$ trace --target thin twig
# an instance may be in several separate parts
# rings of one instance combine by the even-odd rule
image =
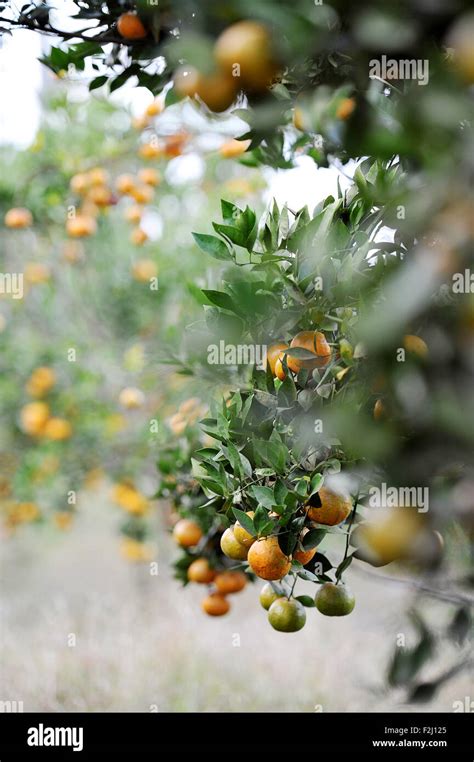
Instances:
[[[375,572],[371,572],[356,564],[354,569],[372,580],[382,582],[390,582],[395,584],[404,585],[428,596],[451,603],[465,605],[474,607],[474,597],[466,595],[453,591],[444,591],[429,586],[422,582],[419,582],[413,579],[395,577],[390,575],[382,574]]]

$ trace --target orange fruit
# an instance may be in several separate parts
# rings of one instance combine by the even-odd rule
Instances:
[[[6,212],[4,220],[6,227],[14,229],[18,229],[30,227],[33,223],[33,218],[31,212],[25,208],[20,207],[18,208],[12,208]]]
[[[341,583],[337,585],[331,582],[326,582],[321,587],[315,597],[315,603],[318,610],[323,614],[327,616],[344,616],[350,614],[354,608],[355,604],[355,599],[351,591],[345,585]]]
[[[131,189],[130,194],[137,204],[146,204],[150,203],[153,199],[154,193],[152,187],[149,185],[142,184]]]
[[[426,359],[429,351],[426,342],[418,336],[414,335],[405,335],[403,341],[403,345],[406,351],[419,357],[422,359]]]
[[[189,565],[187,572],[187,576],[189,581],[201,584],[209,584],[214,580],[216,573],[214,569],[209,565],[209,561],[205,558],[198,558]]]
[[[267,363],[271,372],[275,376],[276,374],[276,364],[281,355],[282,351],[288,348],[288,344],[285,342],[279,342],[270,345],[267,349]]]
[[[323,333],[318,331],[301,331],[292,340],[290,344],[290,348],[301,348],[311,352],[317,356],[313,359],[308,359],[302,360],[295,357],[287,356],[287,364],[289,369],[297,373],[303,368],[311,370],[318,367],[323,367],[328,363],[331,351],[326,339]]]
[[[90,181],[88,175],[84,173],[78,173],[73,176],[70,181],[70,187],[72,192],[80,195],[84,195],[87,191],[89,187]]]
[[[247,585],[247,577],[242,571],[224,571],[219,573],[215,576],[214,583],[218,592],[224,595],[236,593],[242,590]]]
[[[163,147],[157,143],[147,142],[149,143],[143,143],[139,148],[138,153],[140,157],[147,159],[159,158],[163,156]]]
[[[274,535],[260,539],[253,543],[249,550],[247,560],[253,572],[262,579],[271,580],[277,580],[282,578],[290,571],[291,565],[291,559],[282,552],[279,545],[277,537]]]
[[[164,108],[164,105],[162,101],[156,98],[153,102],[148,105],[145,111],[145,115],[148,117],[153,117],[161,114]]]
[[[307,503],[308,512],[307,514],[309,519],[318,523],[333,526],[342,523],[348,516],[352,509],[352,501],[350,496],[337,493],[323,486],[319,491],[315,497],[319,497],[320,506],[312,504],[312,499],[315,504],[317,501],[313,498]]]
[[[374,405],[373,416],[376,421],[383,420],[386,416],[386,410],[383,402],[381,399],[377,399]]]
[[[306,620],[306,612],[304,606],[298,601],[294,599],[288,599],[285,597],[279,597],[271,605],[268,611],[268,621],[275,630],[282,632],[296,632],[304,627]]]
[[[240,156],[247,151],[251,143],[251,140],[240,141],[242,140],[231,139],[222,144],[219,149],[219,153],[222,158],[235,158]]]
[[[157,186],[161,181],[161,177],[159,173],[156,169],[152,168],[144,168],[139,171],[138,176],[138,180],[145,185],[149,185],[153,187]]]
[[[48,282],[51,275],[49,267],[42,263],[30,262],[24,266],[24,274],[26,282],[31,285],[39,284]]]
[[[119,403],[124,407],[128,409],[136,409],[142,407],[144,403],[145,399],[143,392],[139,389],[132,387],[126,387],[122,389],[119,395]]]
[[[72,427],[68,420],[58,417],[51,417],[46,423],[42,433],[45,438],[55,441],[62,441],[68,439],[72,434]]]
[[[191,547],[197,545],[203,535],[200,526],[195,521],[188,519],[180,519],[173,528],[173,540],[183,547]]]
[[[134,205],[126,208],[124,212],[124,216],[127,221],[137,225],[141,221],[142,213],[141,207]]]
[[[71,511],[56,511],[53,518],[55,524],[58,529],[65,530],[69,529],[72,523],[73,519],[73,515]]]
[[[177,70],[174,79],[175,88],[178,94],[183,97],[193,97],[198,96],[212,112],[221,112],[226,110],[231,106],[235,99],[237,87],[237,81],[230,76],[219,71],[205,76],[193,67],[185,66]]]
[[[28,380],[26,386],[27,393],[34,397],[43,397],[53,388],[56,382],[56,375],[53,369],[43,366],[35,369]]]
[[[66,231],[69,236],[74,238],[81,237],[86,237],[95,234],[97,230],[97,224],[95,220],[92,216],[84,214],[76,214],[75,216],[67,220],[66,225]]]
[[[274,601],[283,596],[277,593],[273,588],[269,581],[263,587],[260,593],[259,600],[262,607],[266,610],[268,610]]]
[[[376,566],[384,565],[400,559],[411,557],[414,548],[423,532],[423,520],[416,510],[404,507],[399,508],[377,508],[368,519],[357,527],[352,536],[351,542],[359,549],[357,553],[358,557]]]
[[[355,108],[356,104],[355,100],[352,98],[344,98],[339,104],[336,111],[336,116],[338,119],[345,120],[352,114]]]
[[[293,112],[293,116],[292,120],[293,122],[293,126],[300,131],[305,131],[305,126],[304,113],[300,107],[295,107]]]
[[[309,563],[317,552],[317,547],[307,550],[298,550],[298,549],[293,552],[293,558],[298,561],[304,566]],[[302,535],[304,536],[306,532]]]
[[[34,436],[41,434],[44,429],[50,413],[48,405],[42,402],[32,402],[25,405],[20,412],[20,428],[27,434]]]
[[[272,43],[269,31],[265,25],[256,21],[248,20],[243,20],[232,25],[223,31],[217,40],[214,49],[214,56],[219,66],[224,73],[229,76],[235,75],[237,82],[241,82],[245,89],[261,91],[269,86],[277,71],[272,48]]]
[[[233,533],[236,540],[241,544],[248,548],[255,542],[256,536],[251,535],[242,527],[238,521],[237,521],[233,527]],[[245,513],[252,519],[256,513],[254,511],[250,511]]]
[[[232,528],[230,526],[223,534],[220,542],[220,546],[224,554],[228,557],[234,560],[247,560],[248,549],[236,539]]]
[[[148,239],[148,237],[145,231],[139,227],[135,227],[131,232],[130,236],[130,240],[134,245],[139,246],[143,245]]]
[[[122,540],[120,550],[122,557],[131,562],[138,563],[148,562],[152,560],[153,556],[153,552],[150,546],[143,542],[130,537],[126,537]]]
[[[87,173],[87,177],[90,185],[95,186],[105,185],[108,179],[108,175],[106,171],[101,167],[94,167]]]
[[[134,515],[141,516],[148,512],[149,506],[149,500],[140,492],[136,488],[131,482],[123,482],[115,485],[112,491],[112,498],[121,508]]]
[[[219,593],[212,593],[202,600],[201,607],[205,613],[211,616],[221,616],[227,614],[230,608],[230,605],[225,596]]]
[[[110,205],[112,201],[112,194],[109,188],[104,185],[96,185],[91,188],[88,192],[87,197],[91,202],[99,207],[105,207]]]
[[[275,363],[275,375],[280,381],[284,381],[287,375],[283,362],[285,354],[284,352],[280,354]],[[288,355],[287,357],[287,366],[288,364]]]
[[[187,426],[187,422],[180,413],[176,413],[176,414],[172,416],[169,420],[169,426],[171,430],[175,435],[180,436],[185,430]]]
[[[127,12],[120,16],[117,22],[117,29],[119,33],[124,39],[131,40],[137,40],[145,38],[148,33],[137,13]]]
[[[135,185],[135,178],[130,174],[122,174],[117,177],[115,185],[118,192],[122,194],[128,194],[134,189]]]
[[[133,266],[132,271],[133,278],[138,282],[149,283],[152,278],[157,278],[158,270],[156,263],[152,260],[143,258],[136,261]]]

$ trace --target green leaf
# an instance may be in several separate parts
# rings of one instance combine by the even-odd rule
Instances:
[[[222,309],[224,309],[235,313],[237,311],[237,307],[232,299],[227,293],[218,291],[212,290],[203,289],[202,292],[212,304],[214,304]]]
[[[319,491],[324,481],[324,475],[323,475],[319,473],[315,473],[311,479],[311,488],[310,497]]]
[[[232,509],[234,515],[236,519],[246,532],[247,531],[251,536],[255,536],[257,533],[257,529],[252,518],[243,511],[237,508]]]
[[[218,260],[232,260],[232,255],[227,246],[224,242],[215,236],[203,234],[192,233],[194,239],[201,250]]]
[[[286,446],[278,442],[262,440],[254,440],[253,445],[255,453],[260,457],[263,462],[275,469],[277,473],[284,474],[287,460],[289,452]]]
[[[306,533],[303,539],[302,538],[302,543],[304,550],[309,550],[314,548],[318,546],[326,535],[326,531],[323,529],[312,529]]]
[[[108,78],[106,75],[102,75],[95,78],[90,82],[89,87],[89,91],[92,91],[99,88],[105,84],[108,80]]]
[[[275,504],[275,499],[273,491],[271,488],[263,486],[253,485],[250,490],[253,495],[259,504],[264,506],[266,508],[271,509]]]
[[[308,607],[315,607],[315,603],[314,599],[310,596],[306,595],[300,595],[295,598],[295,600],[299,601],[303,606]]]
[[[256,509],[253,521],[256,530],[259,535],[266,535],[270,533],[273,529],[275,523],[273,519],[269,519],[267,511],[260,505]]]
[[[337,568],[336,573],[336,579],[339,580],[344,572],[351,564],[353,559],[353,555],[348,555],[339,565]]]

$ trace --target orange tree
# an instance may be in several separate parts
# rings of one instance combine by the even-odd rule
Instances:
[[[218,444],[200,447],[192,453],[193,474],[207,500],[194,507],[204,526],[192,529],[186,547],[195,548],[214,513],[222,534],[221,549],[241,569],[250,569],[274,586],[261,592],[272,626],[285,632],[301,629],[311,598],[294,595],[298,575],[321,586],[314,604],[327,615],[349,614],[355,602],[341,580],[353,559],[379,566],[396,560],[436,575],[436,585],[413,578],[413,586],[458,606],[447,634],[462,643],[468,630],[471,596],[457,589],[442,590],[443,574],[451,569],[467,585],[472,516],[468,495],[472,479],[468,352],[472,347],[472,293],[467,269],[472,245],[471,130],[472,107],[468,87],[474,77],[469,35],[473,22],[462,1],[455,10],[423,7],[411,0],[393,5],[374,1],[353,12],[339,2],[226,3],[208,3],[197,9],[194,3],[102,3],[83,0],[76,3],[84,28],[65,34],[52,24],[47,3],[24,7],[19,15],[5,2],[3,23],[61,36],[66,44],[53,48],[43,62],[59,74],[71,67],[94,72],[91,89],[107,86],[113,91],[133,77],[156,93],[166,88],[166,105],[190,96],[214,122],[231,107],[249,125],[240,146],[234,143],[223,152],[250,166],[290,167],[299,154],[344,173],[340,161],[359,159],[353,186],[322,202],[313,214],[274,207],[259,225],[254,212],[223,201],[223,222],[195,236],[198,246],[226,264],[222,289],[190,289],[206,310],[206,325],[189,330],[183,372],[209,376],[232,388],[203,421],[203,431]],[[429,698],[446,676],[427,684],[417,683],[419,669],[434,652],[435,637],[418,617],[419,643],[413,650],[395,651],[389,678],[394,685],[406,685],[413,698]],[[235,361],[239,348],[268,348],[268,367],[249,374]],[[456,562],[444,570],[440,529],[446,541],[455,536]],[[226,613],[226,602],[219,598],[205,604],[209,613]],[[328,558],[325,544],[342,541],[336,564]],[[381,226],[390,228],[394,240],[380,241]],[[372,511],[375,487],[383,510]],[[182,495],[197,489],[191,480]],[[454,671],[465,664],[462,651]],[[198,575],[210,579],[208,566]]]

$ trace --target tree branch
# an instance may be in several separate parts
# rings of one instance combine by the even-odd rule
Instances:
[[[352,568],[359,572],[363,575],[375,581],[384,582],[389,582],[395,584],[403,585],[426,595],[446,602],[474,607],[474,597],[468,595],[464,595],[455,591],[445,591],[437,589],[416,580],[407,578],[401,578],[375,572],[371,572],[357,565]]]

